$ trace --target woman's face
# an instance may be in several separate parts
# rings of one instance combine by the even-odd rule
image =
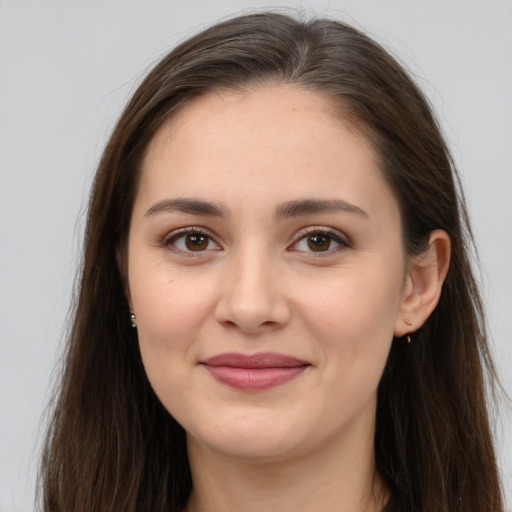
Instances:
[[[331,116],[332,106],[320,95],[288,86],[275,86],[242,93],[217,92],[193,100],[162,126],[150,143],[143,164],[130,226],[128,256],[128,296],[137,318],[139,343],[146,372],[159,400],[186,430],[190,443],[230,456],[274,460],[304,454],[333,443],[371,443],[373,433],[377,388],[397,325],[403,321],[400,311],[404,293],[405,260],[401,240],[401,223],[398,203],[376,164],[376,156],[366,140]]]

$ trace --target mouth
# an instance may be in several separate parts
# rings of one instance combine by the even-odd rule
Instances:
[[[263,391],[286,383],[296,378],[312,364],[290,356],[274,353],[261,353],[249,355],[234,353],[218,354],[199,363],[205,367],[216,381],[233,388],[244,391]]]

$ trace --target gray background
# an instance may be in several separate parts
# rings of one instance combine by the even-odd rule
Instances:
[[[85,205],[94,168],[113,123],[134,86],[152,63],[178,41],[223,16],[266,6],[292,6],[310,14],[329,15],[352,22],[380,41],[411,69],[435,106],[463,176],[483,266],[482,278],[494,351],[507,392],[512,395],[512,345],[509,338],[512,327],[512,203],[509,196],[512,189],[512,2],[508,0],[465,1],[353,1],[267,2],[225,0],[88,2],[0,1],[0,511],[32,511],[39,445],[45,422],[41,419],[50,395],[52,373],[59,356],[78,257]],[[502,407],[502,418],[497,427],[500,461],[509,494],[512,471],[512,425],[509,411]]]

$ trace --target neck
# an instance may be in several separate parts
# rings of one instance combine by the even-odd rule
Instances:
[[[189,438],[189,456],[193,482],[193,489],[185,512],[254,512],[264,510],[277,510],[284,512],[380,512],[388,498],[388,491],[375,468],[373,442],[373,431],[363,437],[357,430],[356,435],[335,439],[310,453],[268,461],[240,460],[218,453]]]

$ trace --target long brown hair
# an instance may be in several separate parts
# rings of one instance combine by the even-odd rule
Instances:
[[[80,280],[61,381],[41,467],[41,507],[46,512],[180,511],[186,503],[192,484],[187,458],[185,433],[156,398],[144,373],[135,330],[131,329],[122,276],[116,261],[116,251],[124,252],[141,159],[153,134],[165,119],[194,96],[215,89],[245,89],[266,83],[288,83],[334,98],[340,118],[363,132],[375,147],[382,171],[398,198],[402,213],[404,250],[410,254],[422,253],[431,230],[444,229],[452,241],[452,261],[438,306],[410,344],[396,338],[379,387],[375,441],[376,466],[392,492],[386,511],[431,512],[503,512],[503,506],[489,422],[486,385],[495,383],[495,373],[488,351],[481,302],[471,268],[472,237],[455,167],[427,101],[400,65],[374,41],[345,23],[321,19],[304,22],[282,14],[262,13],[239,17],[217,24],[178,46],[152,69],[133,95],[115,127],[99,164],[90,199]]]

